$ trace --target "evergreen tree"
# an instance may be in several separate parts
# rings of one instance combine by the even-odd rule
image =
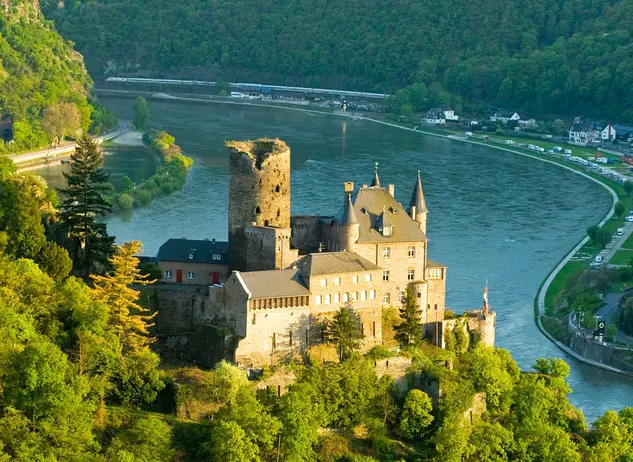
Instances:
[[[147,284],[146,275],[142,275],[138,267],[139,259],[133,256],[142,250],[141,242],[135,241],[126,243],[122,246],[115,246],[116,250],[115,255],[110,259],[110,263],[114,270],[111,274],[100,276],[92,276],[95,285],[94,292],[97,300],[102,301],[108,305],[110,309],[109,323],[119,340],[124,352],[138,353],[145,349],[154,340],[148,336],[150,323],[157,313],[151,314],[137,303],[139,296],[139,291],[132,289],[129,285],[136,284]]]
[[[76,149],[70,159],[70,173],[64,173],[67,183],[67,187],[59,190],[64,198],[60,208],[66,237],[65,245],[73,261],[73,270],[74,274],[85,278],[93,272],[101,272],[109,267],[108,260],[113,252],[114,237],[108,236],[106,224],[97,221],[98,217],[103,216],[111,211],[111,206],[105,197],[107,191],[109,187],[108,181],[109,175],[103,171],[103,158],[94,140],[87,134],[78,140]]]
[[[149,110],[146,99],[142,97],[137,97],[134,104],[134,118],[133,125],[135,129],[143,132],[147,131],[149,118]]]
[[[360,347],[360,340],[362,337],[359,318],[357,314],[350,304],[348,304],[339,308],[329,326],[329,335],[331,340],[336,344],[340,361],[346,359],[352,355],[353,351]]]
[[[416,302],[416,297],[415,290],[412,286],[408,286],[406,292],[403,304],[399,311],[402,323],[395,327],[396,333],[395,337],[400,343],[400,345],[404,347],[413,345],[417,343],[421,340],[422,336],[421,315],[419,307]]]

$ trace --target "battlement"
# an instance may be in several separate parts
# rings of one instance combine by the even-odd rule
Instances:
[[[280,154],[289,153],[290,149],[284,141],[277,139],[262,138],[262,139],[243,141],[231,141],[225,142],[230,151],[242,156],[244,156],[253,161],[255,167],[259,170],[263,170],[263,164],[272,156]]]

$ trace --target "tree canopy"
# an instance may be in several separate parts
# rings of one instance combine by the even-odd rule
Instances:
[[[43,8],[66,38],[74,41],[87,58],[87,65],[95,76],[144,72],[147,76],[215,79],[218,75],[229,81],[243,81],[395,93],[406,86],[399,99],[413,110],[448,103],[473,109],[502,107],[534,113],[564,113],[607,117],[621,121],[633,121],[633,50],[630,46],[633,6],[629,0],[536,0],[511,2],[450,0],[439,2],[431,0],[409,0],[396,3],[374,0],[361,3],[345,0],[333,3],[307,0],[266,0],[259,2],[216,0],[187,0],[172,2],[165,0],[109,0],[65,2],[43,0]],[[84,24],[91,24],[91,33],[85,33]]]

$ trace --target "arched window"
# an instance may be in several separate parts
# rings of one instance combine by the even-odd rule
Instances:
[[[280,187],[278,184],[275,188],[275,192],[278,193],[280,192]]]

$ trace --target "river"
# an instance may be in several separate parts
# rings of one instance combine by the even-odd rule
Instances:
[[[113,216],[108,219],[109,231],[121,242],[134,239],[143,241],[146,255],[154,255],[162,243],[170,237],[227,239],[228,161],[224,141],[269,136],[284,139],[292,148],[292,213],[297,214],[333,214],[342,206],[343,181],[355,181],[356,185],[371,182],[374,162],[379,162],[381,182],[396,184],[395,197],[406,206],[409,201],[417,169],[421,170],[428,209],[429,257],[448,265],[447,306],[457,311],[481,306],[483,286],[488,280],[491,306],[497,311],[497,346],[508,349],[521,368],[528,369],[538,357],[561,356],[572,366],[569,382],[573,390],[569,400],[592,421],[607,410],[633,405],[633,379],[588,366],[566,356],[539,332],[533,320],[533,301],[539,285],[561,257],[582,237],[587,226],[597,223],[610,206],[610,195],[597,185],[568,171],[525,157],[484,147],[426,136],[373,123],[279,109],[248,107],[239,105],[149,101],[152,126],[163,128],[175,136],[184,153],[195,160],[186,185],[181,191],[154,201],[151,206],[135,210],[131,216]],[[121,118],[132,120],[132,99],[101,97],[103,104]]]

